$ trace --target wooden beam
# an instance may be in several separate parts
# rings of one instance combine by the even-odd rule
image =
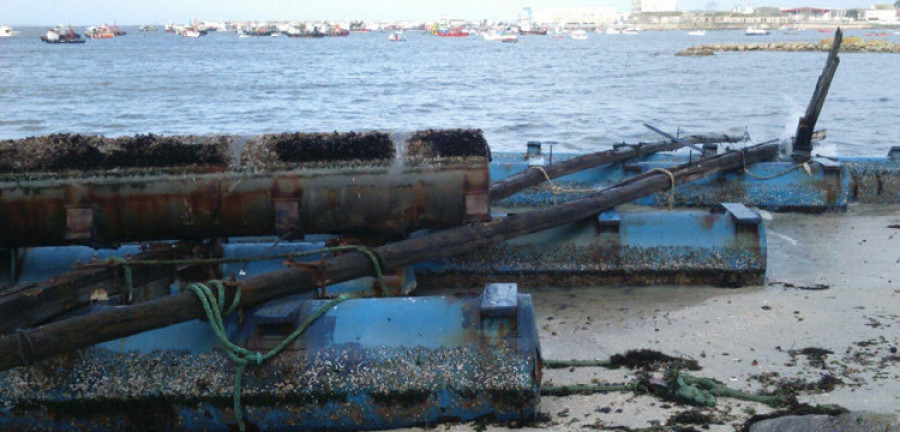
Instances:
[[[630,202],[645,195],[670,189],[673,185],[667,173],[649,172],[628,179],[579,200],[569,202],[546,209],[495,220],[490,222],[467,225],[385,245],[373,250],[383,264],[385,272],[415,263],[447,257],[499,242],[555,227],[594,215],[620,204]],[[184,292],[133,306],[124,306],[88,315],[59,321],[0,337],[0,371],[107,341],[206,316],[194,293]],[[315,271],[300,267],[291,267],[246,279],[240,283],[242,305],[251,306],[285,296],[314,290],[318,283],[335,283],[374,274],[374,266],[367,256],[359,252],[351,252],[323,261],[319,270]],[[742,152],[732,152],[670,169],[676,184],[698,179],[718,172],[742,167],[745,160],[747,164],[774,157],[778,151],[778,144],[767,144],[746,149]]]
[[[490,187],[490,201],[494,202],[504,199],[530,187],[543,183],[548,178],[553,179],[602,165],[619,162],[636,157],[647,155],[662,151],[669,151],[679,149],[683,144],[670,141],[638,144],[574,157],[542,168],[547,173],[547,177],[537,169],[529,169],[503,179],[493,182]],[[723,134],[704,134],[685,137],[680,140],[692,144],[699,144],[725,142],[739,142],[744,138]]]
[[[804,116],[799,120],[794,142],[793,149],[794,156],[800,159],[809,159],[812,149],[812,140],[817,120],[826,99],[832,80],[840,62],[838,55],[842,40],[842,32],[839,27],[835,32],[833,44],[828,56],[824,69],[818,80],[817,84]]]
[[[100,289],[111,297],[117,294],[125,284],[123,270],[100,266],[88,266],[41,281],[24,283],[8,287],[0,292],[0,333],[7,333],[17,329],[29,327],[43,323],[59,315],[89,304],[91,296]],[[139,266],[133,268],[132,277],[132,285],[137,292],[144,285],[170,276],[173,271],[171,267]],[[152,250],[135,255],[134,259],[142,260],[171,259],[174,254],[181,256],[190,250],[192,243],[173,246],[169,251]]]

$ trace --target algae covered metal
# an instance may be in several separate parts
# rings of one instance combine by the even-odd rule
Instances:
[[[490,153],[480,131],[432,131],[406,144],[409,151],[400,154],[388,134],[284,134],[245,139],[222,137],[202,139],[143,136],[109,139],[99,137],[57,136],[0,142],[0,154],[9,159],[0,165],[0,247],[42,246],[68,244],[110,245],[122,242],[266,235],[289,236],[309,233],[374,234],[393,239],[418,228],[445,228],[489,218],[487,195],[489,184],[487,165]],[[49,146],[60,151],[37,159],[32,150]],[[469,145],[460,152],[456,142],[444,135],[463,136]]]
[[[348,300],[333,307],[316,321],[286,350],[268,362],[245,372],[242,402],[248,427],[260,430],[340,430],[377,429],[430,424],[451,420],[465,421],[480,418],[523,421],[535,418],[539,396],[540,354],[531,296],[518,294],[514,284],[489,285],[481,296],[466,296]],[[186,347],[148,352],[116,352],[114,341],[76,354],[57,357],[34,366],[19,368],[0,373],[0,428],[36,430],[139,430],[149,424],[156,430],[226,430],[235,426],[231,407],[233,363],[219,351],[191,354]],[[246,313],[245,320],[232,335],[232,339],[253,349],[266,349],[327,302],[287,298],[274,301]],[[166,333],[147,332],[137,336],[149,340],[168,337]],[[191,326],[197,337],[184,339],[203,340],[204,326]]]

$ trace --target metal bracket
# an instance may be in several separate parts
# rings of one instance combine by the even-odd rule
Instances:
[[[596,238],[595,243],[598,248],[598,255],[596,259],[612,263],[619,261],[620,256],[621,240],[620,236],[621,218],[618,212],[614,209],[610,209],[598,215],[596,219]]]
[[[898,162],[900,162],[900,146],[892,146],[888,153],[888,158]]]
[[[485,287],[482,297],[480,312],[482,317],[489,317],[493,318],[502,317],[511,317],[516,315],[518,307],[518,299],[517,284],[513,283],[488,283]]]
[[[280,236],[294,232],[299,232],[300,224],[300,199],[296,198],[272,198],[274,217],[274,225],[276,233]]]
[[[486,222],[491,220],[489,195],[486,193],[465,193],[466,222]]]
[[[813,159],[817,163],[822,166],[824,173],[835,172],[840,172],[842,166],[841,162],[836,161],[826,158],[822,158],[818,157]]]
[[[722,203],[718,206],[731,216],[737,225],[758,225],[762,219],[758,213],[750,209],[741,203]]]
[[[66,207],[66,232],[64,238],[68,240],[89,240],[93,239],[93,229],[94,221],[93,214],[94,212],[92,207]]]

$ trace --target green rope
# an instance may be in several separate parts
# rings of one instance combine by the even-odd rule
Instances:
[[[280,353],[307,329],[313,322],[339,303],[355,297],[351,295],[341,295],[327,303],[313,314],[275,347],[266,352],[252,351],[231,342],[228,338],[223,317],[228,315],[238,307],[240,299],[240,289],[235,290],[234,298],[229,306],[225,309],[226,295],[224,282],[220,280],[213,280],[206,283],[195,283],[187,286],[187,289],[196,294],[199,299],[214,333],[221,343],[225,352],[237,365],[234,378],[234,389],[233,394],[235,419],[241,431],[245,431],[246,427],[244,422],[241,401],[242,376],[245,369],[249,366],[257,366]],[[216,288],[215,293],[210,285]]]
[[[691,405],[705,407],[714,407],[716,403],[716,397],[725,397],[764,404],[774,408],[791,404],[791,399],[785,396],[752,394],[733,389],[713,379],[697,377],[673,369],[668,376],[667,386],[655,386],[643,379],[639,379],[629,384],[578,384],[563,386],[541,385],[541,394],[551,396],[565,396],[575,394],[591,394],[596,393],[619,392],[649,393],[665,399],[673,399]],[[542,365],[549,369],[557,369],[569,367],[604,367],[609,368],[613,366],[610,361],[596,360],[543,360]]]
[[[638,381],[630,384],[579,384],[564,386],[542,385],[540,389],[541,396],[555,396],[560,397],[578,394],[590,394],[614,392],[639,392],[642,387]]]
[[[364,254],[372,263],[377,279],[382,290],[386,293],[387,289],[380,261],[374,250],[364,246],[348,245],[282,254],[260,256],[223,258],[187,259],[153,260],[127,260],[121,257],[111,257],[101,264],[122,266],[125,270],[125,277],[129,290],[131,286],[132,266],[188,265],[208,265],[241,262],[254,262],[305,256],[320,255],[333,252],[346,251],[354,251]]]
[[[125,257],[115,256],[108,259],[108,263],[114,263],[122,267],[124,276],[123,285],[127,294],[127,303],[131,303],[133,300],[133,275],[132,266],[133,262],[128,261]]]

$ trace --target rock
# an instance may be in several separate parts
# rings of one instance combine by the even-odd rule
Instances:
[[[805,432],[809,431],[826,432],[900,432],[900,419],[894,414],[881,414],[862,411],[845,413],[837,416],[819,415],[787,416],[764,420],[754,424],[750,427],[749,432]]]
[[[705,48],[700,49],[689,49],[676,53],[676,56],[710,56],[714,55],[713,49]]]

